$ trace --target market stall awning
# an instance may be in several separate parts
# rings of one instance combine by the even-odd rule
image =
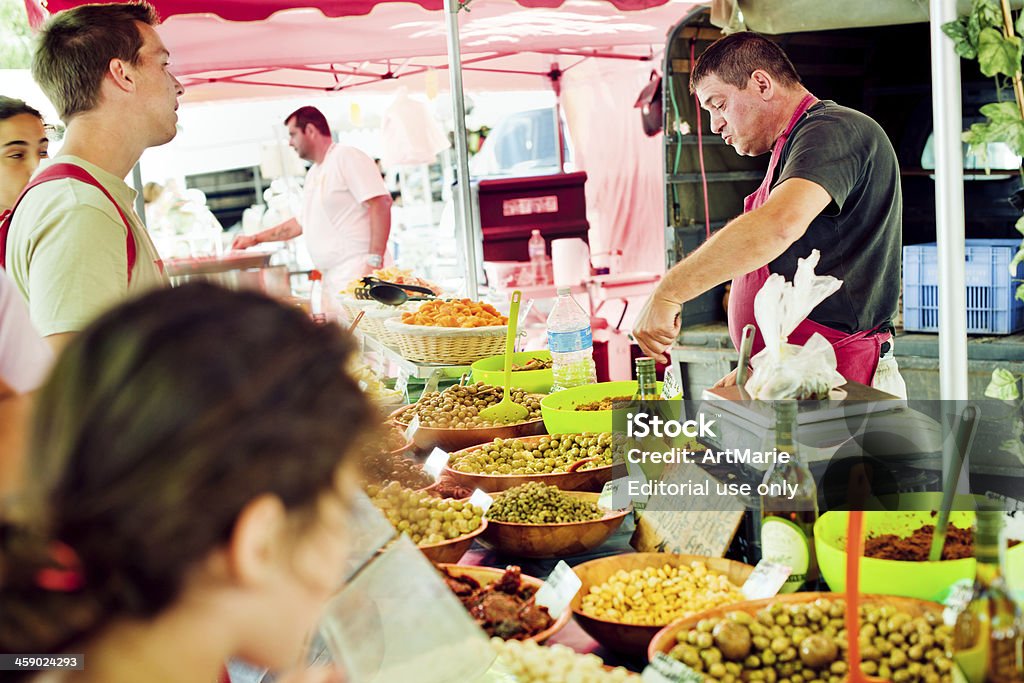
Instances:
[[[447,69],[446,32],[441,0],[402,2],[366,0],[338,2],[312,0],[254,2],[157,0],[153,3],[164,19],[159,31],[172,53],[173,68],[187,88],[186,101],[280,94],[280,89],[329,92],[426,76],[433,69]],[[476,0],[460,12],[460,36],[466,87],[473,89],[542,89],[550,86],[553,64],[561,72],[588,57],[649,60],[663,45],[668,29],[697,3],[684,0]],[[38,24],[47,14],[82,3],[75,0],[50,0],[44,10],[40,0],[25,0],[32,22]]]

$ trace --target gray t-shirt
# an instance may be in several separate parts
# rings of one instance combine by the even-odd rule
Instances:
[[[782,150],[772,187],[790,178],[801,178],[815,182],[828,192],[833,201],[812,221],[806,233],[778,258],[769,264],[769,270],[791,280],[796,271],[797,259],[808,256],[814,248],[822,254],[816,273],[832,275],[844,281],[842,287],[813,310],[809,317],[813,321],[846,332],[869,330],[889,324],[897,310],[901,284],[902,240],[902,198],[898,161],[891,143],[882,128],[871,118],[859,112],[826,100],[814,104],[795,126]]]

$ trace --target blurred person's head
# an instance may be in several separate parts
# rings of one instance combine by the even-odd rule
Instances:
[[[290,145],[302,159],[319,163],[332,141],[331,132],[326,118],[322,112],[313,106],[304,106],[289,114],[284,121],[288,131]]]
[[[49,141],[41,114],[22,100],[0,96],[0,185],[0,211],[11,208],[37,168],[41,159],[46,158]]]
[[[114,629],[141,628],[187,610],[200,611],[203,623],[215,624],[235,655],[267,667],[292,666],[325,601],[342,584],[354,453],[375,432],[378,422],[374,408],[344,368],[355,346],[336,326],[317,326],[304,314],[256,293],[233,292],[207,284],[190,284],[153,293],[112,310],[72,340],[40,393],[31,438],[27,482],[16,523],[0,524],[0,652],[89,652],[88,646]],[[56,558],[63,563],[56,588],[44,568]]]
[[[776,138],[783,132],[797,101],[806,93],[796,69],[783,50],[771,40],[752,32],[737,32],[715,41],[697,59],[690,76],[690,91],[696,95],[702,107],[710,113],[710,129],[742,155],[755,156],[769,151]]]
[[[132,3],[83,5],[57,13],[42,28],[32,66],[32,75],[56,107],[63,121],[69,124],[77,116],[102,112],[121,119],[136,134],[141,136],[144,146],[156,146],[170,141],[176,133],[178,99],[184,89],[169,69],[169,53],[154,28],[159,22],[154,9],[145,2]]]

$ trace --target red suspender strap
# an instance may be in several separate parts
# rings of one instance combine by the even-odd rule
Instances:
[[[127,273],[129,285],[137,256],[136,245],[131,223],[121,208],[104,186],[82,167],[68,163],[56,163],[47,167],[32,179],[23,190],[11,210],[0,217],[0,267],[6,267],[6,251],[9,228],[13,215],[24,196],[34,187],[48,181],[69,178],[88,184],[100,190],[113,205],[124,223],[127,233],[126,241]]]

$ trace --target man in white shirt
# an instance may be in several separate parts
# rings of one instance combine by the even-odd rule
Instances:
[[[314,162],[305,179],[302,208],[298,216],[251,236],[245,235],[236,238],[232,248],[244,249],[263,242],[286,240],[305,233],[308,250],[315,266],[324,274],[326,296],[333,296],[350,282],[382,266],[391,226],[391,196],[374,161],[359,149],[333,143],[327,119],[317,108],[305,106],[290,114],[285,120],[289,135],[289,143],[303,159]]]

